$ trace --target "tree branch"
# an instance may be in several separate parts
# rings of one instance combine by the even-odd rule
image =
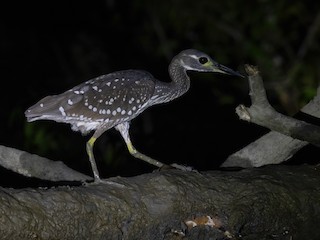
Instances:
[[[221,167],[239,167],[246,168],[255,167],[259,167],[270,164],[278,164],[288,160],[298,151],[305,146],[308,145],[308,142],[298,140],[274,131],[271,131],[238,151],[232,154],[222,163]]]
[[[43,180],[56,181],[81,181],[92,180],[92,178],[69,168],[63,162],[59,161],[54,161],[32,154],[16,149],[11,148],[0,145],[0,165],[5,168],[13,171],[25,176],[38,178]]]
[[[249,75],[248,79],[250,87],[250,94],[252,105],[248,108],[243,105],[238,106],[236,110],[237,114],[239,115],[240,119],[248,121],[266,127],[270,129],[303,141],[306,141],[317,146],[320,146],[320,127],[286,116],[277,112],[272,108],[267,99],[262,79],[259,74],[258,70],[254,67],[246,64],[246,70]]]
[[[305,146],[309,144],[308,142],[298,140],[274,131],[271,131],[255,141],[243,148],[229,156],[226,160],[222,165],[222,167],[258,167],[269,164],[277,164],[285,161],[289,159],[298,151]],[[318,94],[306,105],[300,111],[314,117],[320,118],[320,88],[318,88]]]
[[[59,187],[48,189],[6,189],[0,188],[0,230],[2,239],[27,239],[31,238],[46,239],[162,239],[309,239],[320,239],[320,233],[316,230],[320,220],[320,178],[319,169],[309,166],[290,167],[286,166],[270,166],[265,168],[255,169],[248,169],[236,172],[228,172],[214,171],[201,174],[176,170],[162,171],[130,178],[120,178],[108,179],[124,186],[120,188],[115,185],[99,184],[76,187]]]
[[[308,144],[308,142],[299,140],[275,131],[271,131],[255,141],[240,150],[229,156],[221,166],[224,167],[257,167],[269,164],[277,164],[285,161],[292,157],[296,152]],[[268,109],[272,107],[270,105],[267,101],[265,90],[261,89],[263,86],[262,80],[257,70],[252,69],[255,71],[248,72],[251,92],[250,93],[254,98],[253,102],[260,95],[263,103]],[[301,109],[301,112],[305,113],[314,117],[320,118],[320,88],[319,86],[317,96]],[[258,90],[257,92],[255,86],[250,83],[253,81],[258,81],[254,84],[258,85]],[[267,126],[270,119],[269,116],[265,126],[270,128],[272,127]],[[259,100],[257,100],[258,104],[255,103],[257,108],[259,108]],[[249,118],[248,114],[243,116],[243,118]],[[271,113],[275,112],[272,108]],[[264,108],[259,110],[262,112]],[[239,114],[243,114],[240,110]],[[278,116],[282,114],[276,113]],[[281,115],[284,117],[289,118],[288,117]],[[292,120],[296,121],[298,120],[294,119]],[[280,129],[274,129],[278,131]]]

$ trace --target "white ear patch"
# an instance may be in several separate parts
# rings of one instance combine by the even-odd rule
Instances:
[[[200,58],[199,57],[195,55],[189,55],[189,57],[196,59]]]
[[[180,62],[181,66],[187,70],[193,70],[195,69],[190,66],[184,63],[184,62],[181,58]]]

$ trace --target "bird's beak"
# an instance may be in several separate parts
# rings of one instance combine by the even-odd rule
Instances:
[[[211,65],[210,67],[212,72],[218,72],[223,74],[227,74],[237,76],[244,78],[245,77],[241,74],[229,68],[214,61],[212,61],[210,65]]]

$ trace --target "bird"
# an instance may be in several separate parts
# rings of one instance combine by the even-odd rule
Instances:
[[[179,97],[187,92],[190,87],[190,79],[187,73],[189,71],[204,72],[215,72],[243,77],[241,74],[227,67],[216,62],[207,54],[195,49],[187,49],[182,51],[172,58],[168,68],[169,75],[171,79],[171,82],[160,81],[147,71],[131,69],[113,72],[93,78],[74,87],[58,95],[50,95],[42,99],[25,111],[25,115],[29,123],[38,120],[52,120],[58,122],[67,123],[71,125],[72,130],[79,131],[84,135],[94,132],[90,138],[86,143],[86,148],[94,178],[94,182],[101,182],[93,151],[94,144],[101,135],[108,130],[114,128],[119,131],[123,138],[129,152],[133,156],[159,168],[167,165],[139,152],[134,146],[131,141],[129,131],[131,121],[148,108],[154,105],[169,102]],[[171,165],[179,169],[181,165]]]

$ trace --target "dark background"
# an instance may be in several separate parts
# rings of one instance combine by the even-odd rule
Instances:
[[[156,1],[138,0],[126,1],[38,1],[1,3],[0,42],[1,63],[0,128],[0,144],[34,153],[55,160],[61,160],[71,167],[89,175],[91,171],[84,145],[90,136],[83,137],[80,133],[72,131],[69,125],[48,121],[26,122],[24,111],[43,97],[63,92],[88,79],[111,72],[130,68],[147,70],[160,80],[169,81],[167,67],[174,55],[187,48],[196,48],[209,54],[218,62],[243,73],[243,65],[247,63],[258,66],[264,79],[270,102],[280,112],[293,115],[315,95],[319,77],[320,49],[319,43],[320,5],[317,1],[222,1],[195,1],[191,0],[177,1]],[[165,163],[187,164],[201,170],[217,169],[227,156],[240,149],[269,130],[238,120],[235,110],[236,106],[243,103],[250,105],[247,79],[208,73],[191,73],[191,87],[188,93],[172,102],[150,108],[131,123],[131,139],[138,150]],[[102,177],[117,176],[131,176],[151,171],[155,168],[130,156],[119,133],[113,128],[99,138],[94,149]],[[290,160],[290,165],[318,161],[319,149],[309,145]],[[7,184],[10,179],[27,180],[1,168],[1,182]]]

